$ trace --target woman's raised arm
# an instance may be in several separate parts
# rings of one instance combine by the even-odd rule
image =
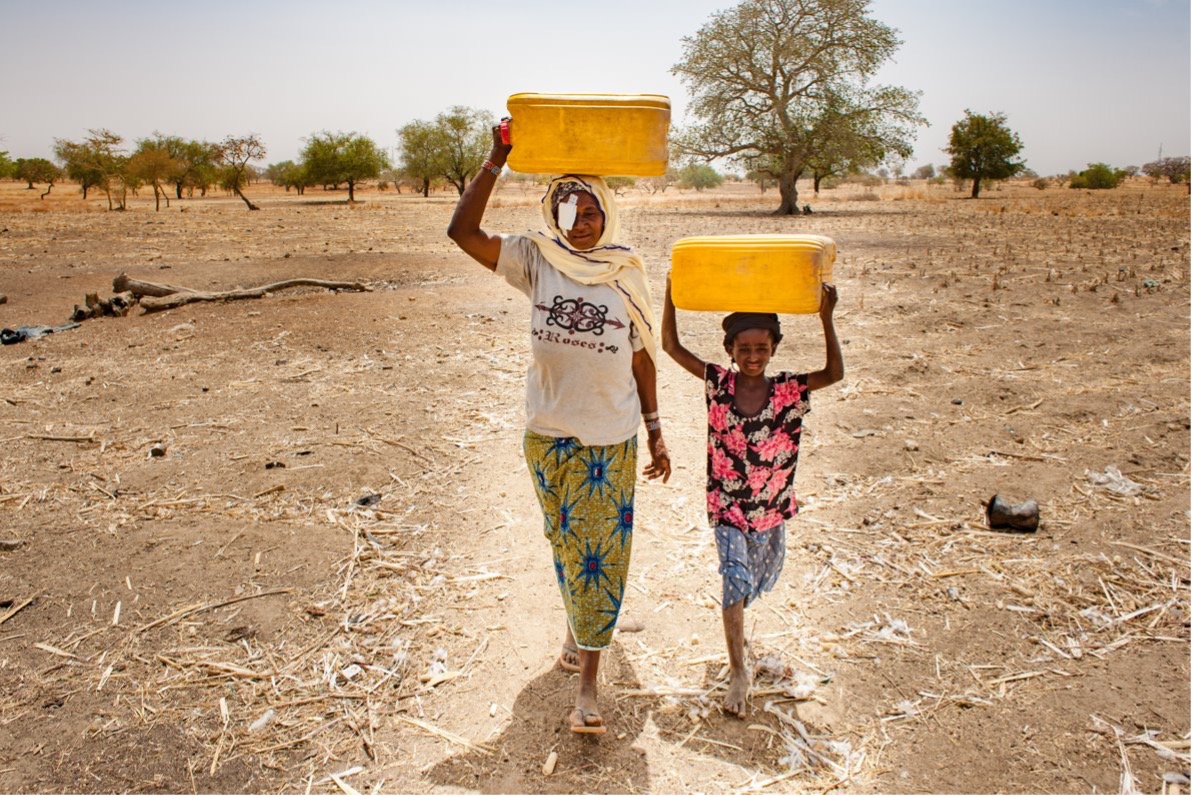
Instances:
[[[447,230],[447,236],[466,253],[490,270],[495,270],[501,249],[501,237],[487,233],[480,225],[489,199],[496,182],[500,170],[504,165],[513,146],[503,143],[499,127],[493,127],[493,145],[486,167],[482,168],[464,190],[456,207]]]

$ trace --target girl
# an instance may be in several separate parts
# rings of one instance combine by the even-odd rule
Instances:
[[[662,325],[662,348],[683,368],[704,381],[708,415],[707,501],[709,521],[715,532],[723,583],[722,610],[730,667],[730,682],[723,706],[731,714],[744,717],[751,676],[744,659],[744,608],[763,592],[772,589],[782,568],[785,546],[785,522],[798,511],[793,488],[802,420],[810,410],[809,393],[842,380],[844,371],[842,354],[831,316],[838,297],[835,287],[825,284],[819,313],[826,341],[826,368],[813,373],[795,374],[783,371],[767,376],[766,369],[782,337],[777,314],[733,312],[723,320],[724,346],[736,370],[705,362],[680,344],[668,276]]]

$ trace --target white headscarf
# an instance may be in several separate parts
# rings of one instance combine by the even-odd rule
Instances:
[[[534,232],[529,235],[549,263],[565,275],[582,284],[610,284],[620,295],[631,319],[636,325],[649,355],[657,364],[657,328],[643,261],[631,248],[616,243],[619,236],[619,216],[612,192],[600,177],[590,176],[565,175],[552,180],[542,200],[542,210],[548,233]],[[582,250],[573,249],[554,217],[553,198],[561,186],[575,183],[593,196],[604,217],[603,233],[593,248]]]

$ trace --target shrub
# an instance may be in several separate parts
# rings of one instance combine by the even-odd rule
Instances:
[[[681,188],[693,188],[697,191],[702,191],[708,188],[714,188],[720,186],[724,181],[724,177],[709,165],[705,164],[691,164],[679,170],[679,184]]]
[[[1075,189],[1109,189],[1116,188],[1125,178],[1128,174],[1123,170],[1115,169],[1104,163],[1091,164],[1083,171],[1072,176],[1069,187]]]

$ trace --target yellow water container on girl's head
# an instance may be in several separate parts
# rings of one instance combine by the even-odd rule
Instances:
[[[815,313],[819,310],[823,283],[831,283],[832,266],[836,255],[835,242],[824,235],[747,235],[694,237],[681,239],[673,245],[671,260],[672,300],[676,307],[687,310],[729,312]]]
[[[670,119],[670,102],[666,96],[651,94],[628,95],[614,94],[555,94],[517,93],[506,101],[510,116],[507,142],[514,145],[507,162],[511,169],[525,173],[655,176],[666,174],[668,160],[668,135]]]

